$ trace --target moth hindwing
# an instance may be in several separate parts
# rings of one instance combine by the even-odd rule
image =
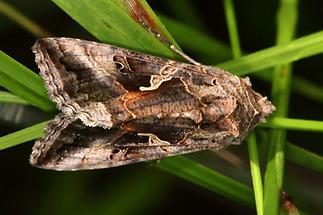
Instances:
[[[66,38],[46,38],[36,42],[33,48],[41,76],[44,80],[50,98],[57,103],[57,107],[62,113],[52,120],[46,128],[45,136],[37,140],[32,152],[30,161],[33,165],[43,168],[59,170],[73,170],[105,168],[193,152],[208,149],[220,149],[232,144],[239,144],[246,136],[249,131],[274,111],[273,105],[264,97],[252,90],[250,82],[233,75],[218,68],[202,65],[195,65],[178,62],[144,54],[112,46],[78,39]]]

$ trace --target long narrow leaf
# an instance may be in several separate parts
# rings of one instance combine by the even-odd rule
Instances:
[[[269,139],[269,148],[267,166],[264,183],[265,190],[264,199],[264,215],[273,215],[279,213],[281,193],[283,186],[285,163],[285,153],[286,131],[282,129],[274,129],[270,132]],[[289,104],[290,83],[292,71],[292,64],[277,64],[274,69],[272,83],[272,100],[277,109],[273,115],[277,117],[287,117]],[[297,9],[298,0],[280,0],[280,6],[277,15],[277,45],[284,45],[289,43],[293,39],[295,32],[298,14]]]
[[[176,55],[164,44],[143,27],[136,22],[128,13],[124,5],[124,1],[116,0],[100,0],[92,1],[82,0],[76,1],[54,0],[52,1],[59,6],[63,10],[98,39],[103,42],[131,49],[172,58]],[[155,15],[151,17],[158,26],[162,29],[164,29],[164,34],[170,37],[172,43],[176,43],[171,38],[169,34],[161,24]],[[145,4],[144,5],[146,10],[148,10],[152,13],[151,9]]]
[[[232,0],[224,0],[224,7],[226,18],[227,24],[229,31],[230,40],[232,52],[234,57],[234,59],[237,59],[239,57],[241,57],[241,50],[239,38],[238,34],[238,30],[236,21],[234,8]]]
[[[280,64],[290,63],[304,58],[318,54],[323,53],[323,31],[311,34],[292,41],[287,44],[265,49],[234,60],[219,64],[218,66],[227,70],[237,75],[244,75]]]
[[[49,33],[37,24],[31,20],[26,16],[16,9],[7,3],[3,1],[0,1],[0,13],[1,13],[7,16],[7,17],[15,22],[23,28],[27,30],[27,31],[31,33],[36,37],[40,37],[38,38],[45,37],[49,37],[50,35],[50,33]]]
[[[190,160],[180,156],[176,156],[178,157],[167,158],[160,161],[157,165],[160,168],[177,176],[185,179],[208,189],[218,193],[243,204],[251,207],[254,206],[254,201],[252,192],[251,188],[241,183],[214,171],[202,165]]]
[[[40,77],[36,74],[7,55],[0,50],[0,85],[4,87],[16,95],[17,95],[29,102],[29,103],[38,107],[46,111],[51,111],[55,109],[53,103],[47,98],[47,94],[44,87],[43,83]]]
[[[253,133],[252,131],[247,140],[248,144],[248,148],[250,160],[250,166],[252,178],[254,192],[256,205],[257,213],[258,215],[262,215],[263,213],[263,186],[260,167],[258,152],[257,145],[256,137],[254,131]]]
[[[1,150],[18,145],[19,144],[32,140],[40,137],[43,136],[43,130],[45,126],[48,122],[46,121],[21,130],[4,136],[0,137],[0,150]]]
[[[291,161],[300,165],[306,168],[307,168],[323,173],[323,156],[317,154],[309,151],[305,149],[290,143],[286,143],[286,158]]]
[[[5,91],[0,91],[0,103],[7,103],[24,104],[28,104],[28,102],[13,94]]]
[[[261,124],[262,127],[279,128],[294,130],[308,131],[317,132],[323,132],[323,121],[309,120],[297,119],[278,117],[274,117],[267,122],[263,124]]]

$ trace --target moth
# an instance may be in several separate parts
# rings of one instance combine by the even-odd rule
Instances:
[[[45,129],[45,136],[37,140],[33,148],[30,160],[31,164],[38,167],[57,170],[77,170],[106,168],[210,149],[218,150],[231,145],[239,144],[247,136],[248,132],[272,113],[275,108],[267,98],[252,90],[249,78],[242,79],[219,68],[198,64],[189,64],[166,59],[116,47],[109,45],[72,38],[45,38],[37,41],[33,47],[33,51],[50,99],[54,101],[61,113],[52,120]]]

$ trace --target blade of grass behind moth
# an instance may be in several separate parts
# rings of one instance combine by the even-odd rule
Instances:
[[[226,197],[242,204],[250,207],[254,207],[254,201],[252,192],[251,188],[239,182],[221,174],[198,163],[185,158],[181,156],[175,156],[177,157],[166,158],[161,160],[156,166],[159,168],[198,185],[215,192]]]
[[[264,194],[264,215],[274,215],[279,213],[281,192],[283,189],[283,182],[285,158],[284,150],[286,139],[286,130],[275,129],[271,131],[269,138],[269,148],[267,164],[265,175],[264,186],[265,193]],[[274,68],[272,86],[272,100],[277,109],[273,115],[283,117],[287,116],[288,111],[289,99],[290,80],[292,68],[290,64],[278,65]],[[280,0],[280,6],[277,15],[277,45],[283,45],[289,43],[294,36],[297,22],[297,10],[298,0]]]
[[[256,205],[257,215],[263,215],[263,192],[261,174],[258,156],[258,151],[256,141],[256,137],[253,131],[249,136],[247,140],[248,149],[250,161],[250,166],[253,185],[254,195]],[[235,59],[241,57],[241,49],[239,39],[237,26],[235,16],[234,8],[232,0],[224,0],[224,5],[227,23],[229,31],[231,46],[232,52]]]
[[[36,38],[49,37],[51,34],[47,32],[47,31],[37,24],[31,20],[26,16],[16,9],[10,5],[3,1],[0,1],[0,13],[4,14],[6,16],[10,19],[15,22],[20,26],[35,36]]]
[[[4,91],[0,91],[0,103],[7,103],[22,104],[26,104],[24,105],[30,104],[27,101],[11,93]]]
[[[54,111],[55,107],[52,102],[48,99],[47,94],[42,81],[40,77],[36,74],[4,53],[0,51],[0,85],[7,89],[16,95],[22,98],[30,103],[30,104],[38,107],[45,111]]]
[[[162,42],[134,20],[126,9],[125,0],[106,0],[94,1],[82,0],[76,1],[54,0],[52,1],[57,5],[81,25],[98,39],[106,43],[107,43],[151,54],[158,55],[170,58],[174,58],[175,54],[164,44]],[[175,41],[168,35],[170,35],[161,24],[148,5],[145,1],[139,1],[140,5],[149,12],[149,18],[159,27],[171,42],[175,43]]]
[[[245,56],[238,59],[219,64],[218,66],[227,70],[237,75],[244,75],[249,74],[256,71],[267,68],[277,65],[282,64],[293,62],[307,57],[318,54],[323,53],[323,31],[319,31],[319,32],[308,35],[294,40],[288,43],[265,49]]]
[[[224,6],[226,18],[226,20],[229,32],[231,47],[234,58],[235,59],[241,57],[241,50],[239,38],[238,33],[238,29],[236,21],[234,8],[232,0],[224,0]]]
[[[305,149],[290,143],[286,143],[286,158],[291,161],[307,168],[323,173],[323,156],[316,154]]]
[[[278,128],[292,130],[310,131],[313,132],[323,132],[323,121],[311,120],[298,119],[279,117],[270,118],[267,122],[260,125],[261,127]]]
[[[214,64],[220,62],[230,59],[232,57],[229,46],[222,42],[214,38],[210,37],[202,32],[198,30],[194,29],[190,26],[171,19],[168,17],[163,15],[159,15],[161,19],[171,33],[176,39],[180,45],[193,52],[203,62],[210,64]],[[299,94],[312,99],[318,102],[323,103],[323,89],[322,87],[304,79],[304,78],[294,75],[293,75],[291,84],[292,90]],[[255,73],[249,74],[268,82],[272,82],[272,69],[262,69]],[[319,37],[323,37],[323,33],[319,36]],[[317,45],[322,43],[319,41]],[[189,37],[186,35],[191,35]]]
[[[249,134],[249,136],[247,140],[248,148],[250,160],[250,166],[254,191],[256,205],[257,213],[258,215],[262,215],[263,213],[263,187],[261,173],[259,159],[257,146],[256,137],[254,131]]]
[[[323,172],[323,156],[320,155],[309,151],[294,144],[287,141],[285,150],[286,152],[286,159],[304,167],[307,168],[320,172]],[[266,131],[262,129],[257,129],[257,133],[256,131],[257,137],[262,141],[258,142],[260,143],[261,150],[264,151],[268,148],[268,141],[264,141],[268,139],[269,135],[269,131]]]
[[[47,125],[48,121],[47,121],[40,123],[26,128],[16,132],[11,133],[7,135],[0,137],[0,150],[1,150],[18,145],[19,144],[32,140],[40,137],[43,136],[43,131],[45,126]]]

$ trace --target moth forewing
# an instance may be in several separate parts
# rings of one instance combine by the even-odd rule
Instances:
[[[50,98],[57,103],[57,108],[63,112],[47,126],[45,136],[36,142],[31,157],[31,163],[39,167],[60,170],[71,170],[105,168],[181,154],[213,148],[220,149],[229,145],[240,143],[251,129],[268,116],[274,109],[273,105],[264,97],[252,90],[249,82],[220,69],[208,66],[187,64],[103,44],[70,38],[47,38],[37,41],[33,48],[39,68]]]

